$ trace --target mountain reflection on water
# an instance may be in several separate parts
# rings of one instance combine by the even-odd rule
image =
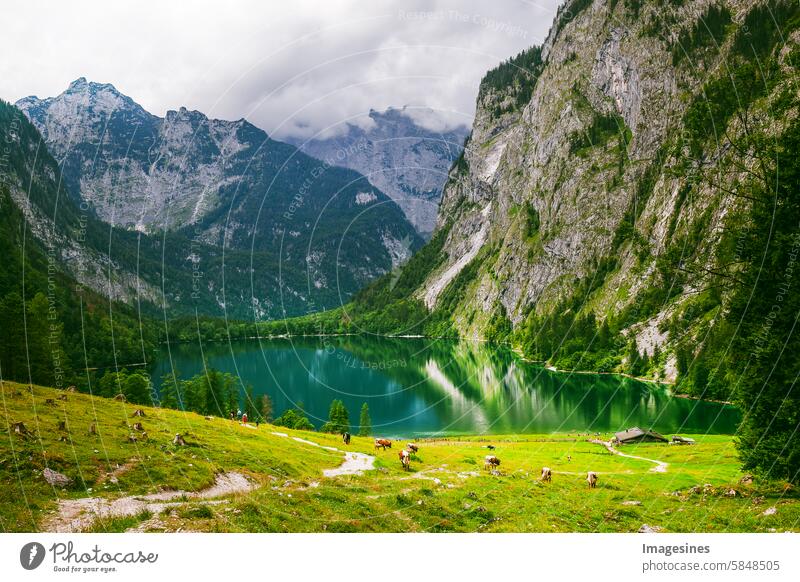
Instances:
[[[526,362],[507,349],[482,343],[408,338],[384,338],[368,336],[255,340],[242,342],[203,344],[202,351],[211,367],[238,375],[243,385],[252,384],[257,395],[266,393],[273,399],[275,416],[300,403],[316,427],[326,421],[331,400],[340,398],[347,408],[355,431],[362,403],[368,402],[374,433],[389,436],[478,433],[492,434],[615,431],[636,425],[667,433],[734,433],[740,417],[736,408],[717,403],[673,397],[665,387],[611,375],[556,373]],[[178,344],[165,349],[155,372],[157,378],[174,368],[183,379],[203,371],[201,348],[195,344]]]

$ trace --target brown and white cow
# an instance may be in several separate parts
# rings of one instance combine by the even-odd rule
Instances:
[[[416,453],[419,451],[419,447],[416,445],[411,443],[407,443],[406,447],[409,452],[412,453]]]
[[[543,467],[541,471],[541,475],[540,480],[543,482],[551,482],[552,478],[552,472],[550,468],[548,467]]]
[[[401,463],[404,469],[407,470],[410,468],[410,454],[408,450],[403,449],[399,451],[398,455]]]
[[[500,459],[493,455],[488,455],[485,457],[484,468],[487,470],[493,470],[497,468],[501,463]]]
[[[384,450],[387,448],[391,448],[392,446],[392,441],[388,439],[375,438],[375,449],[381,448]]]
[[[587,481],[589,485],[590,488],[595,488],[598,480],[598,476],[596,472],[590,471],[587,474]]]

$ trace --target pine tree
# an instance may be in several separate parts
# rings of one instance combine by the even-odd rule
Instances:
[[[176,372],[169,372],[161,376],[160,402],[160,406],[164,408],[177,409],[182,409],[182,398],[179,389],[179,384]]]
[[[349,413],[341,400],[336,399],[331,402],[329,413],[329,420],[319,429],[324,432],[339,434],[350,432],[350,428]]]
[[[637,376],[639,372],[641,358],[636,343],[635,339],[628,343],[627,370],[630,375]]]
[[[349,414],[343,402],[340,399],[338,402],[337,421],[339,428],[338,432],[340,433],[350,432],[351,428],[350,425]]]
[[[359,425],[359,436],[370,436],[372,432],[372,425],[368,405],[365,401],[362,406],[361,409]]]
[[[259,402],[259,407],[262,420],[267,423],[271,423],[273,420],[273,404],[271,398],[265,394],[260,397]]]

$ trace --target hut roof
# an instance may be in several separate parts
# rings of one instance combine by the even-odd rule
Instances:
[[[651,430],[645,430],[638,427],[633,427],[623,431],[615,433],[616,441],[623,442],[646,438],[667,442],[669,440],[659,433]]]

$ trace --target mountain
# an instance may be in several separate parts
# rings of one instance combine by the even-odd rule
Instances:
[[[800,313],[797,267],[800,215],[800,7],[794,1],[570,0],[563,5],[544,44],[525,51],[487,73],[481,84],[472,133],[445,186],[436,229],[430,242],[399,273],[383,278],[360,293],[346,312],[355,325],[389,333],[478,338],[510,343],[525,357],[560,369],[625,373],[673,382],[677,393],[736,402],[745,413],[737,445],[745,467],[796,481],[800,464],[797,417],[800,337],[795,329]],[[330,317],[329,326],[343,325]]]
[[[374,186],[384,192],[398,204],[408,219],[422,236],[429,238],[435,226],[441,192],[451,166],[461,153],[469,129],[464,125],[440,132],[432,131],[415,122],[412,115],[435,118],[435,111],[427,109],[388,108],[382,112],[370,110],[365,129],[361,124],[347,123],[345,131],[332,137],[306,140],[295,138],[288,140],[307,154],[335,165],[345,166],[364,174]]]
[[[0,254],[3,258],[0,280],[0,370],[4,379],[43,383],[62,388],[75,382],[85,387],[89,371],[117,365],[121,367],[141,366],[155,354],[158,333],[155,324],[143,317],[139,308],[144,304],[161,304],[160,274],[171,272],[151,257],[157,253],[150,246],[160,241],[139,241],[137,233],[111,233],[107,225],[83,211],[68,198],[59,194],[60,171],[57,163],[42,145],[41,136],[18,109],[0,100],[0,139],[4,145],[0,159]],[[140,277],[138,268],[149,273],[148,278]]]
[[[445,186],[434,239],[423,249],[425,275],[410,295],[432,312],[447,311],[447,323],[462,336],[483,337],[499,319],[516,331],[540,317],[563,312],[616,320],[649,356],[678,339],[662,329],[673,319],[700,322],[701,315],[723,306],[731,291],[722,279],[735,276],[739,267],[732,254],[753,206],[745,192],[757,187],[746,180],[756,161],[770,171],[769,161],[748,150],[757,136],[778,138],[792,128],[789,113],[795,112],[789,89],[797,81],[795,8],[793,3],[777,3],[786,14],[780,29],[768,15],[770,6],[757,2],[672,2],[664,12],[658,9],[664,2],[572,0],[563,6],[544,44],[525,51],[486,74],[480,88],[472,133]],[[658,24],[670,23],[670,32],[663,36]],[[674,380],[675,360],[664,371]],[[762,16],[769,22],[750,25]],[[756,58],[764,62],[759,73]]]
[[[16,104],[38,129],[59,165],[68,196],[111,225],[145,233],[165,233],[165,252],[173,257],[170,264],[183,273],[185,281],[166,291],[166,305],[207,314],[262,318],[299,314],[337,305],[374,278],[402,264],[422,241],[396,204],[361,175],[349,169],[328,166],[288,144],[270,139],[266,133],[244,120],[228,121],[210,119],[198,111],[169,111],[164,118],[154,116],[109,84],[92,83],[80,78],[59,96],[45,99],[26,97]]]

